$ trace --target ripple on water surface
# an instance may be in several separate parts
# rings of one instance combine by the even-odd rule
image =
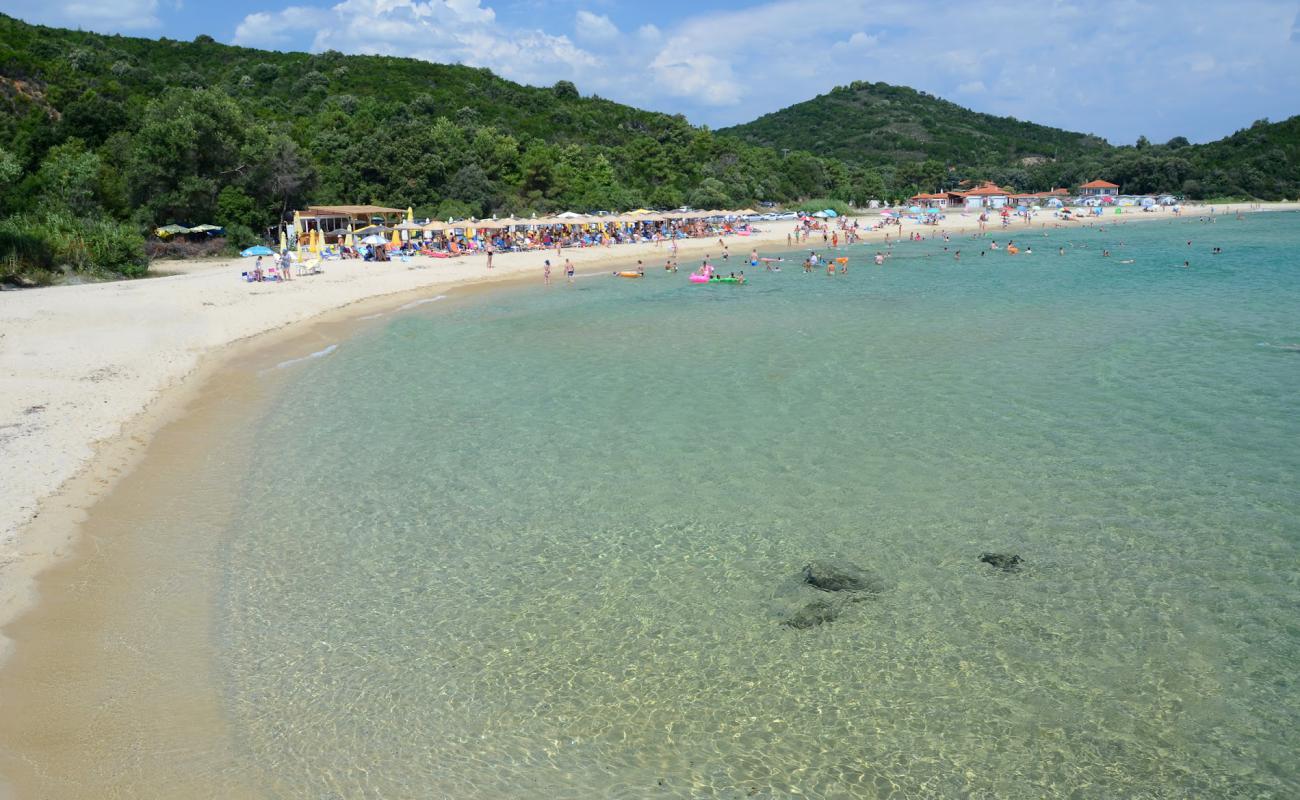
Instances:
[[[1257,344],[1298,339],[1297,226],[1275,220],[1220,221],[1213,232],[1226,254],[1190,272],[1172,270],[1195,223],[1051,234],[1034,257],[952,261],[937,242],[902,246],[886,269],[862,266],[835,280],[790,269],[738,287],[688,287],[682,274],[518,291],[407,314],[302,369],[262,428],[242,512],[227,545],[220,659],[244,757],[276,796],[403,797],[1264,797],[1297,793],[1297,553],[1296,354]],[[817,594],[791,584],[804,562],[826,556],[846,558],[885,577],[889,590],[802,631],[779,624],[785,605]],[[1022,553],[1025,568],[1007,573],[977,561],[985,549]],[[1110,264],[1093,251],[1119,242],[1133,265]]]

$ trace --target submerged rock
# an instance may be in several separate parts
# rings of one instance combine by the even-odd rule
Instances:
[[[980,561],[1009,572],[1019,570],[1023,560],[1018,554],[994,553],[983,553],[980,557]]]
[[[884,590],[885,584],[881,578],[846,561],[812,561],[803,568],[802,575],[805,583],[823,591],[832,592],[857,592],[878,593]]]
[[[803,606],[784,620],[781,624],[797,629],[808,629],[824,623],[834,621],[840,614],[840,606],[826,599],[818,599]]]

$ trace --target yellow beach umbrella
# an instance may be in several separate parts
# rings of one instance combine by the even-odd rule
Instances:
[[[391,238],[391,245],[395,248],[400,248],[401,244],[399,232],[397,230],[393,230]]]
[[[409,206],[406,212],[406,222],[413,222],[413,208]]]
[[[312,229],[310,239],[309,249],[314,253],[319,254],[321,246],[321,240],[323,239],[318,229]]]
[[[281,252],[288,251],[287,240],[287,234],[285,229],[282,225],[279,232],[279,248]]]
[[[351,226],[349,226],[346,233],[345,238],[345,243],[347,247],[351,248],[355,248],[355,240],[353,231]]]

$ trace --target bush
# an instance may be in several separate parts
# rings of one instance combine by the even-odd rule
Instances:
[[[150,239],[145,246],[146,253],[151,260],[179,260],[219,256],[228,253],[228,240],[224,237],[214,237],[192,238],[184,236],[176,236],[166,240],[158,239]]]
[[[69,270],[92,274],[138,277],[147,271],[148,261],[144,248],[144,239],[134,226],[104,217],[80,218],[64,212],[52,212],[42,215],[23,215],[0,220],[0,279],[26,278],[48,283],[48,274],[57,270]]]

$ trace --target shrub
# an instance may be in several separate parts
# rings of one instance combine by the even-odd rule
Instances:
[[[65,212],[50,212],[43,215],[22,215],[0,220],[0,270],[5,278],[29,277],[42,282],[45,274],[59,269],[94,274],[114,274],[129,277],[139,277],[147,271],[148,261],[144,248],[144,239],[135,227],[106,217],[80,218]]]

